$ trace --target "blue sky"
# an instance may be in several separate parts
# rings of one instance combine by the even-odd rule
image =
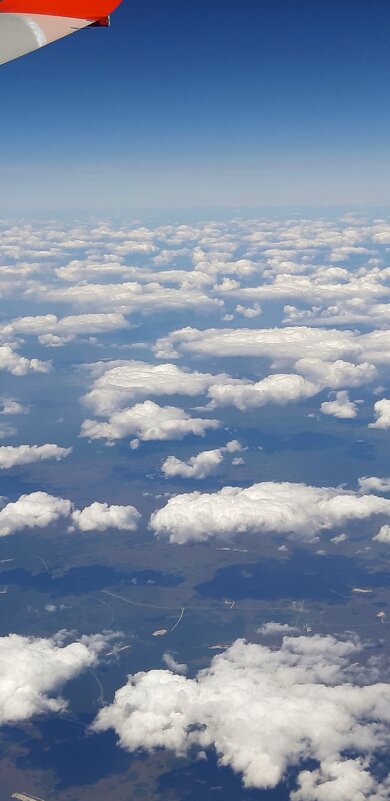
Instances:
[[[235,2],[231,0],[175,0],[124,1],[112,17],[111,30],[87,30],[1,68],[0,83],[3,103],[0,212],[62,210],[118,211],[123,208],[298,205],[388,204],[390,103],[390,6],[383,0],[366,3],[346,0],[342,3],[274,0]]]

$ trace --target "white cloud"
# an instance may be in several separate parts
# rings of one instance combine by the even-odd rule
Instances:
[[[363,477],[358,479],[359,488],[362,493],[386,493],[390,492],[390,477],[378,477],[372,476],[370,477]]]
[[[259,304],[256,304],[252,307],[245,307],[240,304],[238,304],[235,309],[235,311],[243,316],[248,319],[252,319],[262,314],[262,310]]]
[[[335,389],[347,385],[356,386],[372,381],[376,374],[375,366],[390,363],[390,331],[374,331],[364,334],[354,331],[331,329],[321,329],[301,325],[294,327],[259,329],[238,328],[234,329],[214,328],[201,330],[189,327],[173,331],[165,337],[158,339],[154,347],[155,354],[160,358],[178,358],[182,354],[199,354],[204,356],[223,357],[253,356],[258,358],[263,357],[269,359],[274,370],[284,366],[290,366],[310,380]],[[345,357],[351,360],[345,362]]]
[[[50,639],[21,636],[13,633],[0,638],[0,724],[16,723],[29,719],[35,715],[46,713],[59,713],[66,708],[67,702],[56,694],[65,683],[96,663],[99,654],[107,644],[107,637],[100,635],[85,636],[77,641],[65,644],[66,632],[62,632]]]
[[[265,646],[238,640],[192,680],[161,669],[129,675],[128,683],[116,692],[113,703],[100,710],[92,728],[96,731],[114,729],[122,747],[128,750],[166,748],[178,754],[215,749],[220,763],[241,774],[245,786],[263,789],[275,787],[285,778],[288,770],[294,768],[296,772],[311,760],[315,763],[312,768],[298,773],[298,790],[290,796],[295,801],[345,801],[369,799],[379,801],[388,797],[369,771],[369,761],[375,751],[381,752],[390,742],[390,684],[370,683],[371,675],[367,669],[364,680],[356,662],[361,646],[357,641],[338,641],[333,636],[285,637],[279,649],[273,650]]]
[[[369,761],[368,757],[364,759],[359,758],[339,760],[331,757],[322,760],[320,768],[312,771],[305,770],[300,773],[298,779],[299,789],[291,794],[291,801],[353,801],[386,801],[390,796],[390,784],[388,776],[384,782],[377,781],[369,771]]]
[[[65,517],[69,516],[72,506],[70,501],[50,495],[44,492],[35,492],[28,495],[22,495],[17,501],[8,503],[0,512],[0,536],[6,536],[20,530],[27,528],[45,528],[56,521],[61,517]]]
[[[0,400],[1,410],[0,414],[5,415],[25,414],[28,413],[28,408],[24,406],[17,400],[9,397],[1,397]]]
[[[168,456],[162,465],[161,469],[165,476],[169,478],[178,476],[184,478],[203,479],[214,472],[223,461],[226,453],[234,453],[243,450],[241,445],[237,440],[227,443],[226,447],[201,452],[194,456],[190,457],[186,463],[173,456]]]
[[[182,674],[182,675],[187,673],[188,669],[187,665],[184,663],[178,663],[172,654],[166,651],[163,655],[162,660],[166,666],[169,670],[175,673]]]
[[[270,621],[262,625],[257,631],[264,636],[274,636],[282,634],[287,635],[285,634],[296,633],[300,630],[297,627],[272,621]]]
[[[333,389],[341,388],[346,386],[351,387],[357,387],[370,382],[376,378],[377,372],[375,366],[367,362],[356,364],[339,359],[335,361],[324,361],[319,358],[301,358],[295,364],[295,369],[309,380],[316,384],[322,388],[329,387]]]
[[[331,542],[336,545],[341,543],[347,540],[348,539],[346,534],[345,533],[341,533],[341,534],[335,536],[330,539],[330,543]]]
[[[9,469],[15,466],[28,464],[48,459],[54,459],[58,461],[66,457],[72,452],[72,448],[66,448],[60,447],[54,444],[46,444],[41,446],[35,445],[3,446],[0,447],[0,469]]]
[[[43,362],[35,358],[29,359],[19,355],[10,344],[5,344],[0,346],[0,370],[7,371],[16,376],[20,376],[28,374],[30,372],[35,372],[46,373],[50,371],[51,367],[51,362]]]
[[[129,323],[122,314],[112,312],[107,314],[102,313],[74,315],[59,319],[56,315],[51,314],[16,318],[4,323],[1,330],[1,336],[3,340],[8,340],[16,335],[30,335],[37,336],[41,344],[56,345],[61,345],[72,340],[77,336],[95,334],[118,330],[129,327]]]
[[[136,531],[141,515],[132,505],[127,506],[109,505],[106,503],[93,502],[89,507],[85,507],[82,511],[76,509],[72,514],[72,519],[76,526],[82,531],[103,531],[109,528],[114,528],[119,530]]]
[[[330,401],[326,401],[321,404],[320,410],[323,414],[333,416],[340,419],[351,419],[356,417],[357,413],[357,405],[349,399],[348,393],[345,391],[340,391],[335,393],[335,399]]]
[[[155,353],[160,358],[177,358],[179,353],[194,353],[212,356],[245,356],[266,357],[280,364],[290,364],[302,358],[320,358],[326,361],[333,361],[343,356],[357,353],[359,349],[358,335],[351,331],[323,330],[301,326],[301,327],[258,329],[219,329],[215,328],[202,330],[189,327],[177,330],[158,340],[155,347]]]
[[[35,492],[28,495],[22,495],[16,501],[8,503],[0,510],[0,536],[7,536],[25,528],[45,528],[60,519],[69,520],[81,531],[104,530],[108,528],[116,528],[120,530],[135,530],[140,516],[137,510],[132,506],[119,506],[96,502],[81,510],[75,510],[71,501],[42,492]]]
[[[186,371],[173,364],[152,364],[145,362],[132,360],[127,362],[99,362],[87,366],[92,375],[96,377],[92,389],[83,399],[84,403],[98,415],[108,415],[122,408],[127,402],[142,400],[152,395],[159,396],[179,394],[189,396],[203,395],[212,384],[228,380],[229,376]]]
[[[232,404],[242,411],[252,408],[257,408],[271,403],[283,406],[293,401],[304,400],[318,393],[319,388],[299,375],[289,374],[273,374],[257,382],[251,382],[238,380],[216,385],[210,387],[209,394],[211,401],[210,408]]]
[[[304,484],[264,482],[243,489],[236,487],[225,487],[216,493],[187,493],[171,497],[163,508],[153,513],[150,519],[150,526],[156,535],[168,536],[171,543],[203,541],[213,538],[224,540],[246,532],[256,534],[260,532],[282,533],[309,540],[321,531],[345,525],[348,521],[369,519],[373,515],[390,513],[390,500],[370,495],[363,495],[337,488],[308,486]]]
[[[382,526],[377,534],[373,538],[374,541],[382,542],[387,544],[390,543],[390,525],[387,524]]]
[[[176,407],[167,406],[161,407],[152,401],[145,401],[127,409],[112,414],[106,423],[89,420],[82,421],[81,436],[91,439],[103,438],[113,440],[131,436],[143,441],[179,439],[190,433],[203,436],[208,429],[215,429],[219,427],[219,422],[213,419],[193,418],[185,411]]]
[[[376,418],[375,422],[369,424],[369,428],[382,429],[386,429],[390,428],[390,400],[384,398],[374,403],[374,411]]]
[[[224,455],[221,448],[212,450],[201,452],[195,456],[190,457],[188,461],[184,462],[174,456],[168,456],[162,465],[161,469],[166,478],[178,477],[187,478],[203,479],[213,473],[223,461]]]
[[[120,283],[97,284],[89,283],[66,287],[60,286],[48,287],[38,283],[31,288],[29,294],[39,301],[44,299],[46,302],[71,303],[74,307],[90,309],[100,313],[104,312],[109,313],[119,311],[124,314],[139,313],[148,314],[163,310],[170,311],[189,308],[196,310],[200,308],[212,310],[218,310],[223,304],[221,300],[211,297],[200,289],[188,284],[178,288],[167,287],[155,281],[142,283],[138,281],[127,281]]]

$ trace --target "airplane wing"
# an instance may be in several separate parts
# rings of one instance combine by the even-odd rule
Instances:
[[[0,65],[38,49],[48,44],[83,28],[90,26],[109,26],[109,15],[119,4],[122,0],[0,0]]]

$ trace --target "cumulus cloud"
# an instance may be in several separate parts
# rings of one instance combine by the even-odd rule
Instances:
[[[264,636],[286,635],[287,634],[296,633],[300,630],[296,627],[288,624],[284,624],[273,621],[269,621],[261,626],[257,631]]]
[[[42,345],[61,345],[71,341],[77,336],[95,334],[118,330],[129,327],[129,323],[122,314],[112,312],[106,314],[102,313],[74,315],[60,319],[54,314],[41,315],[16,318],[7,322],[2,326],[1,335],[3,341],[18,335],[32,335],[37,336]]]
[[[26,528],[45,528],[51,524],[56,522],[61,517],[69,517],[72,507],[71,501],[50,495],[44,492],[35,492],[28,495],[22,495],[17,501],[6,504],[0,512],[0,536],[6,536]]]
[[[179,394],[189,396],[203,395],[211,385],[229,379],[227,375],[215,375],[180,369],[177,365],[166,363],[157,365],[146,362],[133,360],[121,362],[100,362],[86,366],[95,379],[92,389],[83,399],[84,403],[100,416],[105,416],[119,410],[128,402],[142,400],[151,396],[159,396]]]
[[[209,390],[209,396],[211,400],[210,408],[227,405],[234,405],[242,411],[252,408],[261,407],[268,404],[273,404],[283,406],[293,401],[304,400],[318,393],[319,388],[299,375],[289,374],[273,374],[257,382],[250,382],[242,380],[231,381],[212,386]]]
[[[358,479],[358,483],[360,490],[363,494],[368,493],[386,493],[390,492],[390,477],[380,477],[370,476],[368,477],[363,477]]]
[[[109,528],[114,528],[119,530],[136,531],[141,516],[137,510],[131,505],[127,506],[109,505],[106,503],[93,502],[89,507],[85,507],[82,511],[76,509],[72,514],[72,519],[76,526],[82,531],[93,531],[91,530],[103,531]]]
[[[262,310],[259,304],[256,304],[252,307],[245,307],[240,304],[238,304],[235,309],[235,311],[243,316],[248,319],[252,319],[262,314]]]
[[[173,331],[169,335],[158,340],[155,346],[155,353],[160,358],[178,358],[179,353],[194,353],[211,356],[245,356],[266,357],[279,364],[290,364],[302,358],[311,358],[318,359],[319,354],[324,361],[333,361],[347,354],[355,354],[359,349],[357,333],[332,329],[324,331],[303,326],[298,328],[294,327],[262,329],[219,329],[215,328],[202,330],[189,327]]]
[[[336,417],[340,419],[352,419],[356,417],[357,413],[357,407],[356,403],[350,400],[347,391],[340,391],[335,393],[335,397],[334,400],[326,401],[321,404],[320,410],[323,414]]]
[[[40,492],[35,492],[30,494],[22,495],[16,501],[8,503],[0,510],[0,536],[7,536],[25,528],[45,528],[61,519],[70,520],[80,531],[102,531],[108,528],[114,528],[132,531],[136,529],[140,516],[137,510],[132,506],[109,506],[108,504],[95,502],[81,510],[74,509],[72,501]]]
[[[356,364],[339,359],[327,362],[319,358],[301,358],[295,364],[295,369],[309,380],[313,382],[318,386],[322,388],[329,387],[336,389],[347,386],[350,387],[357,387],[370,382],[376,378],[377,372],[375,366],[367,362],[360,363]]]
[[[29,359],[18,354],[12,346],[8,344],[0,345],[0,370],[6,371],[16,376],[20,376],[25,375],[31,372],[35,372],[46,373],[50,371],[51,367],[51,362],[43,362],[35,358]]]
[[[263,482],[244,489],[237,487],[225,487],[216,493],[187,493],[171,497],[163,508],[153,513],[150,519],[150,526],[157,536],[166,535],[172,543],[203,541],[213,538],[224,540],[246,532],[256,534],[261,532],[280,533],[310,540],[321,531],[333,529],[355,520],[363,520],[377,514],[390,514],[390,500],[370,495],[362,495],[338,488],[317,487],[291,483]]]
[[[390,684],[370,683],[374,678],[367,669],[364,680],[356,662],[362,647],[358,641],[341,641],[329,636],[310,637],[284,637],[279,649],[273,650],[265,646],[238,640],[192,679],[164,670],[153,670],[129,676],[127,684],[117,691],[113,702],[100,711],[93,725],[94,731],[115,730],[121,746],[129,751],[166,748],[177,754],[215,749],[221,765],[229,766],[241,775],[245,786],[261,789],[273,788],[281,782],[291,768],[295,769],[297,788],[290,796],[295,801],[346,801],[367,799],[381,801],[388,797],[368,766],[374,751],[381,752],[390,740]],[[308,769],[303,769],[308,761],[314,764]]]
[[[110,440],[122,439],[127,436],[131,436],[143,441],[159,440],[180,439],[190,433],[203,436],[208,429],[217,429],[220,424],[217,420],[204,418],[192,418],[190,414],[179,408],[168,406],[162,407],[152,401],[146,401],[129,408],[112,414],[106,423],[87,419],[83,421],[80,436],[92,439],[104,438]]]
[[[383,782],[377,780],[369,771],[369,758],[346,759],[342,760],[331,758],[322,760],[320,768],[312,771],[305,770],[300,773],[298,779],[299,789],[291,793],[291,801],[351,801],[352,797],[356,801],[386,801],[390,794],[390,782],[387,776]]]
[[[5,415],[9,415],[24,414],[28,413],[28,408],[24,406],[17,400],[9,397],[1,397],[0,400],[1,409],[0,414]]]
[[[168,456],[162,465],[161,469],[166,478],[177,477],[186,478],[203,479],[214,472],[223,461],[226,453],[234,453],[243,450],[241,445],[238,441],[234,440],[226,444],[226,447],[201,452],[194,456],[190,457],[186,463],[173,456]]]
[[[101,651],[106,647],[109,637],[98,635],[85,636],[76,641],[65,644],[66,632],[61,632],[53,638],[24,637],[16,634],[0,637],[0,724],[16,723],[27,720],[38,714],[63,712],[67,706],[67,702],[57,694],[64,684],[77,676],[84,670],[95,664]]]
[[[9,469],[15,466],[28,464],[48,459],[54,459],[58,461],[66,457],[72,452],[72,448],[65,448],[52,444],[46,444],[41,446],[35,445],[3,446],[0,447],[0,469]]]
[[[386,429],[390,428],[390,400],[386,399],[382,399],[374,403],[374,411],[376,418],[375,422],[369,423],[369,428],[382,429]]]
[[[248,356],[269,358],[273,370],[284,366],[293,366],[296,371],[315,383],[335,389],[345,386],[357,386],[372,381],[376,375],[376,366],[390,363],[390,331],[372,331],[366,334],[361,334],[357,331],[330,329],[321,330],[317,328],[301,325],[296,327],[257,329],[238,328],[234,329],[213,328],[201,330],[189,327],[173,331],[165,337],[158,339],[154,347],[155,354],[160,358],[178,358],[182,354],[197,354],[216,357],[240,357]]]
[[[390,543],[390,526],[388,524],[381,526],[381,527],[379,531],[373,538],[374,541],[382,542],[387,544]]]
[[[223,304],[221,300],[211,297],[200,289],[187,283],[177,288],[168,287],[156,281],[142,283],[138,281],[126,281],[121,283],[88,283],[65,287],[61,286],[48,287],[38,283],[30,289],[30,294],[37,300],[53,301],[60,303],[71,303],[74,307],[88,309],[101,313],[108,313],[115,312],[120,308],[122,313],[128,314],[132,312],[148,314],[163,310],[170,311],[188,308],[196,310],[202,308],[211,310],[220,308]]]

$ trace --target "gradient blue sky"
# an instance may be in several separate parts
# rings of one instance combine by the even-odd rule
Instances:
[[[341,204],[384,205],[390,202],[390,4],[385,0],[358,1],[266,0],[125,0],[113,16],[110,30],[89,29],[0,68],[2,107],[0,171],[0,213],[82,210],[107,212],[141,208],[222,207]]]

